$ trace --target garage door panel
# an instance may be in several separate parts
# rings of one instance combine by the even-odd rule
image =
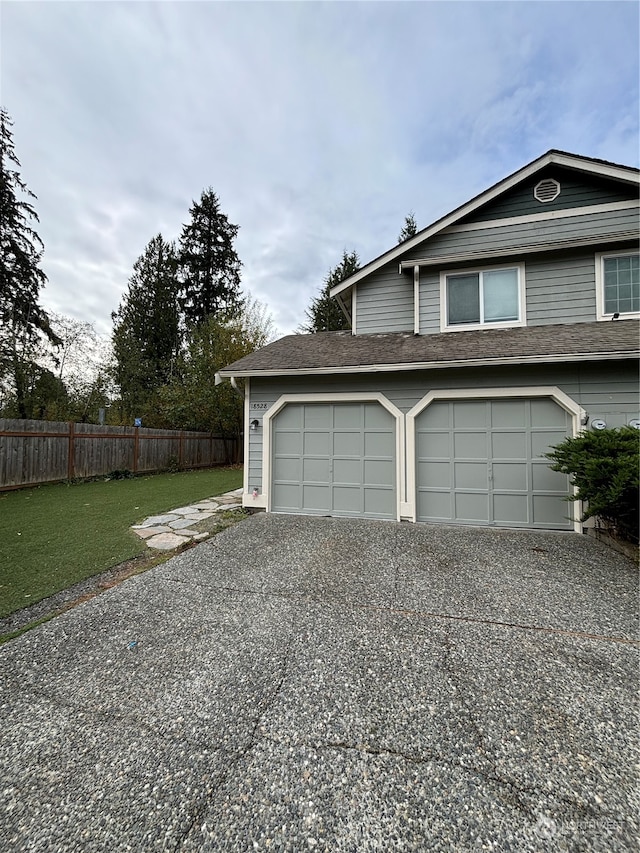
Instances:
[[[422,492],[418,494],[417,505],[417,515],[419,519],[428,518],[435,520],[450,520],[453,514],[452,507],[452,493],[448,490],[446,491],[436,491]]]
[[[302,480],[323,483],[329,483],[329,475],[330,465],[329,460],[325,458],[319,459],[315,458],[305,457],[302,461]],[[279,470],[279,477],[282,476]]]
[[[551,447],[563,441],[566,436],[566,432],[558,430],[556,431],[552,430],[550,431],[536,431],[531,434],[531,452],[533,458],[542,458],[550,451]]]
[[[390,460],[373,460],[365,459],[364,464],[363,478],[366,485],[378,486],[382,485],[386,486],[393,482],[394,472],[394,463]]]
[[[362,454],[362,440],[360,431],[356,432],[337,431],[333,433],[333,454],[336,455],[360,457]]]
[[[330,453],[330,432],[305,432],[303,435],[303,455],[325,456],[328,457]]]
[[[487,465],[484,461],[479,463],[473,462],[455,462],[453,466],[454,480],[454,488],[459,489],[486,489],[487,479]]]
[[[458,401],[453,403],[453,425],[455,429],[487,427],[487,405],[485,401],[476,401],[462,402]]]
[[[273,495],[274,503],[283,510],[298,511],[301,504],[300,486],[297,484],[285,484],[279,483],[274,485]]]
[[[303,484],[302,489],[302,508],[306,511],[311,511],[315,510],[328,512],[331,505],[331,488],[328,484],[324,486],[318,485]]]
[[[279,480],[292,481],[299,484],[301,477],[301,461],[299,457],[293,457],[289,458],[285,457],[281,457],[279,461]]]
[[[532,464],[532,489],[535,491],[545,491],[558,492],[563,494],[567,494],[567,476],[561,473],[553,471],[549,466],[542,463]]]
[[[434,403],[427,408],[420,416],[420,420],[421,426],[425,429],[440,429],[448,431],[451,427],[451,412],[452,408],[449,404],[443,403]]]
[[[318,404],[312,407],[302,407],[303,415],[303,423],[304,429],[314,429],[327,430],[331,428],[331,407],[328,405]]]
[[[454,434],[453,448],[454,448],[454,456],[472,459],[481,459],[485,460],[488,458],[487,439],[487,434],[484,432],[463,432]]]
[[[526,527],[529,523],[529,501],[527,495],[499,495],[494,494],[493,499],[493,517],[496,524],[513,524]]]
[[[571,529],[570,512],[560,499],[570,491],[567,476],[551,471],[545,455],[551,447],[560,443],[572,432],[571,416],[552,399],[520,397],[476,400],[442,400],[433,402],[415,419],[416,516],[418,520],[449,520],[455,522]]]
[[[528,490],[527,473],[528,467],[526,463],[508,462],[492,462],[493,486],[493,490]]]
[[[335,429],[348,428],[346,429],[360,428],[362,424],[362,404],[342,404],[339,406],[333,406],[333,426]]]
[[[511,432],[497,431],[490,434],[491,455],[493,458],[526,460],[527,456],[527,437],[525,432]]]
[[[334,484],[338,483],[343,484],[360,484],[362,476],[362,463],[360,459],[342,459],[334,458],[333,463],[333,480]]]
[[[493,401],[490,412],[491,414],[491,426],[495,429],[506,429],[523,428],[526,424],[526,408],[524,400],[511,400]]]
[[[395,514],[395,497],[392,489],[384,489],[372,487],[365,487],[364,492],[364,511],[368,515],[384,518],[387,518]]]
[[[286,455],[290,454],[299,456],[302,452],[302,436],[300,432],[284,432],[275,433],[274,440],[275,453],[278,455],[282,454]]]
[[[456,518],[460,520],[475,522],[485,522],[489,520],[488,507],[488,495],[484,494],[474,494],[462,492],[456,492],[454,496],[454,509]]]
[[[364,407],[364,426],[366,430],[374,430],[391,431],[395,432],[395,420],[391,414],[381,406],[377,404],[366,404]]]
[[[360,493],[361,489],[360,485],[349,486],[345,485],[333,486],[333,510],[342,513],[351,513],[353,506],[358,504],[361,498]]]
[[[447,432],[429,432],[427,433],[418,433],[416,437],[416,450],[418,458],[431,457],[440,457],[448,459],[450,455],[450,434]]]
[[[397,518],[396,449],[396,420],[379,403],[327,403],[289,403],[273,418],[271,507],[274,511],[347,516],[362,515],[379,518]]]
[[[542,526],[549,525],[557,527],[559,523],[559,519],[564,519],[567,524],[570,524],[570,504],[564,500],[562,496],[538,495],[534,495],[532,499],[533,511],[533,521],[538,526]]]
[[[452,467],[449,461],[422,462],[418,462],[417,469],[419,483],[428,483],[430,488],[445,488],[449,489],[453,486],[452,479]]]
[[[531,425],[534,429],[539,427],[550,428],[556,427],[564,432],[569,426],[569,414],[556,403],[552,400],[547,398],[531,399]]]

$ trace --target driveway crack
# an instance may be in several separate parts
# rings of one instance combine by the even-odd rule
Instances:
[[[288,640],[284,648],[279,677],[269,695],[262,700],[259,706],[259,710],[244,746],[229,755],[227,765],[212,787],[208,788],[204,797],[200,797],[192,810],[188,824],[180,834],[172,848],[173,853],[177,853],[197,826],[201,826],[205,813],[214,800],[220,790],[228,781],[232,772],[239,764],[255,747],[260,739],[258,731],[262,721],[278,700],[288,673],[291,652],[297,633],[294,625]]]

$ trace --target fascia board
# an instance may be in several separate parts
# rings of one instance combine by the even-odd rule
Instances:
[[[631,172],[623,167],[611,166],[586,161],[580,158],[558,152],[550,151],[496,184],[420,232],[414,237],[380,256],[331,290],[330,295],[334,297],[386,264],[394,260],[444,229],[456,223],[462,218],[530,177],[548,165],[553,163],[588,172],[600,174],[634,184],[640,183],[640,174]]]
[[[269,377],[329,375],[336,376],[384,372],[401,372],[466,367],[481,367],[532,364],[553,364],[561,362],[586,361],[597,361],[640,358],[640,350],[584,352],[527,356],[499,357],[491,359],[463,359],[433,362],[422,362],[323,367],[317,368],[296,368],[280,370],[219,371],[222,378],[230,378],[234,376],[239,378],[250,377],[256,378]]]

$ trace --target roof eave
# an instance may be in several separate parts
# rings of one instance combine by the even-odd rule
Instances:
[[[535,364],[581,361],[597,361],[627,359],[635,359],[640,357],[640,350],[623,350],[619,351],[585,352],[550,354],[535,356],[526,356],[520,355],[505,357],[474,359],[462,359],[442,361],[401,363],[318,367],[277,369],[234,370],[233,366],[218,372],[222,378],[250,378],[288,376],[329,375],[350,375],[362,373],[412,371],[464,367],[478,367]]]

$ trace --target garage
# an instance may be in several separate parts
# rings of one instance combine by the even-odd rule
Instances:
[[[397,482],[396,417],[378,402],[319,402],[297,403],[289,402],[274,416],[272,426],[272,482],[271,511],[336,516],[355,516],[384,519],[398,518]]]
[[[418,521],[430,521],[567,530],[573,529],[572,506],[565,500],[571,489],[567,476],[551,470],[544,455],[549,448],[573,433],[571,413],[549,397],[531,398],[467,399],[433,400],[415,416],[416,490],[416,517]]]

